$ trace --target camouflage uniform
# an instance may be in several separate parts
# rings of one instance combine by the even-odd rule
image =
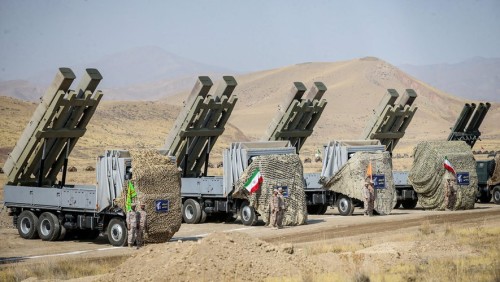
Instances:
[[[138,216],[136,211],[135,210],[135,205],[136,204],[132,205],[132,210],[128,212],[126,218],[128,233],[128,246],[131,247],[136,239],[137,237],[137,218]]]
[[[365,183],[363,190],[364,194],[364,215],[372,216],[373,214],[375,196],[373,182],[372,180],[368,179]]]
[[[137,248],[142,247],[144,242],[144,233],[147,229],[147,214],[145,210],[144,209],[144,205],[141,205],[141,209],[137,212],[138,219],[137,220],[138,223],[137,228]]]
[[[274,193],[271,200],[271,208],[270,206],[271,212],[271,221],[270,225],[273,227],[277,227],[277,223],[278,215],[280,207],[280,198],[279,198],[277,189],[275,189],[273,193]]]
[[[278,228],[282,228],[283,227],[283,223],[285,208],[285,202],[284,197],[282,193],[282,189],[281,188],[277,191],[279,191],[278,196],[279,201],[278,206],[279,207],[277,215],[277,226]]]
[[[444,203],[445,209],[450,209],[451,211],[454,207],[456,200],[456,192],[457,192],[453,182],[453,179],[447,179],[445,182],[445,196]]]

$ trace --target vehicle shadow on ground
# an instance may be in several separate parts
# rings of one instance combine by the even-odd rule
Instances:
[[[22,262],[26,260],[24,257],[0,257],[0,265],[13,263],[17,263]]]

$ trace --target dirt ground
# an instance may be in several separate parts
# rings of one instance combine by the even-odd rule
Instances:
[[[252,227],[243,226],[240,222],[230,223],[209,223],[194,225],[183,224],[180,230],[170,242],[162,244],[150,244],[141,249],[113,248],[107,244],[106,238],[102,237],[95,241],[77,241],[46,242],[39,240],[25,240],[18,237],[17,230],[1,226],[0,231],[0,268],[14,265],[35,264],[43,261],[72,260],[76,262],[83,258],[123,256],[130,257],[122,264],[118,265],[106,274],[76,279],[80,281],[117,281],[125,279],[135,281],[284,281],[338,281],[370,277],[374,278],[391,272],[393,268],[401,264],[424,265],[435,259],[451,259],[478,256],[483,250],[470,244],[464,244],[461,236],[450,237],[454,230],[471,230],[477,232],[500,227],[500,206],[492,204],[477,204],[475,210],[459,211],[425,211],[421,209],[407,210],[399,209],[386,216],[364,217],[358,208],[351,217],[339,216],[336,210],[330,209],[323,215],[310,217],[307,225],[274,230],[264,227],[262,222]],[[398,273],[400,280],[413,280]],[[133,269],[131,265],[139,266]]]

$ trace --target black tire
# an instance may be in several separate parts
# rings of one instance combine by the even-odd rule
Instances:
[[[337,207],[340,214],[340,215],[344,216],[348,216],[352,215],[354,210],[354,206],[352,200],[352,199],[347,196],[341,194],[338,199],[337,202]]]
[[[39,238],[37,230],[38,222],[38,218],[32,211],[26,210],[22,212],[21,213],[17,219],[17,226],[18,232],[21,237],[25,239],[37,239]]]
[[[207,219],[207,214],[202,208],[201,211],[201,215],[199,223],[205,223]]]
[[[492,197],[495,204],[500,204],[500,186],[495,186],[492,191]]]
[[[317,214],[320,215],[321,215],[325,214],[328,209],[328,205],[324,204],[320,205],[319,204],[319,208]]]
[[[60,234],[57,240],[59,241],[63,241],[66,238],[67,230],[61,223],[61,227],[60,225],[61,229]]]
[[[491,201],[492,197],[492,195],[486,191],[483,190],[483,192],[481,192],[481,194],[479,198],[479,201],[482,203],[489,203]]]
[[[47,241],[56,241],[59,237],[61,233],[61,226],[59,220],[56,215],[50,212],[45,212],[40,215],[38,222],[37,229],[39,235],[42,240]]]
[[[187,199],[184,203],[182,209],[182,216],[184,220],[185,223],[191,224],[195,224],[199,223],[202,215],[201,208],[200,204],[195,200],[193,199]]]
[[[242,223],[246,226],[253,226],[257,223],[258,219],[257,215],[255,212],[254,208],[250,206],[247,202],[244,202],[241,207],[240,210],[240,216]]]
[[[319,205],[309,205],[308,204],[307,209],[308,214],[315,215],[313,214],[318,214],[318,211],[320,207]]]
[[[418,200],[416,199],[414,200],[406,200],[402,202],[402,205],[404,209],[412,209],[416,207]]]
[[[394,207],[394,209],[399,209],[400,208],[402,203],[399,201],[398,200]]]
[[[114,217],[116,218],[111,219],[107,227],[107,235],[109,243],[114,246],[121,247],[119,246],[124,246],[127,242],[127,238],[128,234],[126,225],[123,219],[122,219],[118,217]]]

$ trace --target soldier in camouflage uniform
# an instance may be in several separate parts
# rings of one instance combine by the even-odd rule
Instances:
[[[279,229],[283,228],[283,223],[285,208],[285,202],[283,194],[283,190],[280,186],[280,188],[278,188],[279,208],[277,216],[277,228]]]
[[[137,229],[137,249],[138,249],[143,246],[144,240],[144,234],[147,230],[147,214],[145,210],[145,203],[141,202],[140,205],[140,209],[137,213],[138,218],[137,221],[138,222]]]
[[[456,195],[457,191],[454,184],[454,177],[450,177],[446,179],[445,184],[445,196],[444,203],[445,209],[452,210],[454,209],[454,207],[456,200]]]
[[[126,218],[127,227],[128,233],[128,246],[132,248],[132,246],[136,240],[137,236],[137,229],[138,223],[137,218],[138,216],[136,210],[136,203],[132,203],[131,206],[132,210],[127,213]]]
[[[270,225],[275,228],[277,228],[277,223],[280,206],[281,199],[280,198],[278,195],[278,190],[276,189],[273,190],[273,195],[270,203],[271,217],[271,223]]]
[[[364,215],[367,216],[371,216],[373,215],[374,203],[375,199],[374,186],[374,182],[372,181],[370,177],[366,177],[364,186],[363,190],[364,194]]]

